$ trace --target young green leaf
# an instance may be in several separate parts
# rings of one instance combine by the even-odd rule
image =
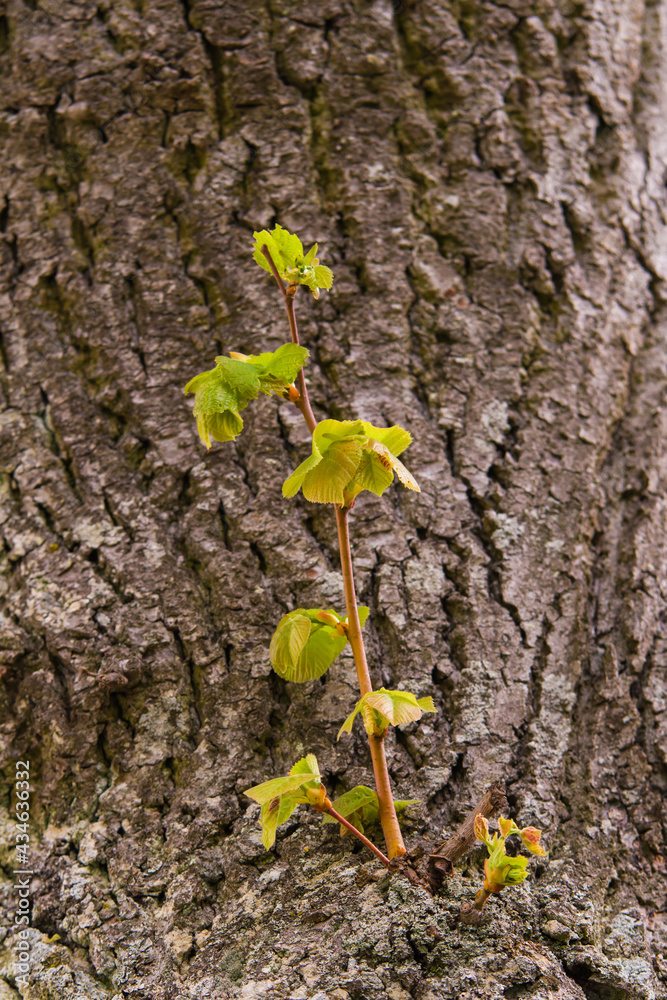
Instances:
[[[316,256],[317,244],[312,247],[305,256],[301,242],[298,237],[278,225],[270,232],[266,230],[254,233],[255,243],[253,249],[253,258],[266,271],[271,272],[269,263],[261,247],[266,246],[282,279],[293,285],[301,284],[307,286],[312,292],[315,298],[319,298],[319,288],[331,289],[333,281],[333,274],[329,268],[320,264]]]
[[[337,798],[332,804],[334,809],[363,833],[365,827],[373,823],[378,819],[379,811],[379,800],[376,792],[366,786],[359,785]],[[394,800],[394,805],[398,813],[411,804],[415,804],[418,800]],[[333,823],[337,822],[330,814],[323,814],[323,823]],[[341,835],[345,836],[349,832],[341,827]]]
[[[238,413],[262,392],[282,394],[292,385],[309,354],[308,350],[296,344],[284,344],[274,352],[269,352],[256,356],[248,356],[236,353],[232,356],[216,358],[216,368],[196,376],[186,384],[185,393],[195,392],[195,402],[193,413],[196,419],[200,438],[208,449],[211,445],[211,438],[220,441],[233,440],[243,428],[243,422]]]
[[[298,804],[309,802],[307,791],[317,788],[320,783],[319,767],[315,755],[309,754],[294,765],[287,776],[271,779],[244,792],[262,806],[260,820],[262,831],[262,842],[268,851],[274,843],[277,827],[288,819]]]
[[[290,498],[301,488],[307,500],[319,503],[334,503],[346,507],[364,488],[380,496],[391,483],[395,472],[405,487],[419,491],[419,486],[395,454],[404,450],[411,441],[410,434],[401,427],[377,428],[365,421],[338,421],[330,419],[319,422],[313,433],[312,453],[286,480],[283,487],[283,495]],[[391,452],[387,440],[397,451]]]
[[[344,731],[350,733],[357,714],[362,713],[365,728],[369,735],[386,729],[388,725],[401,725],[420,719],[423,713],[436,711],[432,699],[428,697],[417,699],[412,693],[401,691],[390,691],[383,688],[368,693],[362,697],[339,730],[338,739]]]
[[[333,808],[356,827],[360,832],[364,833],[364,824],[368,825],[376,820],[379,812],[379,800],[376,792],[367,786],[359,785],[339,797],[332,802]],[[338,822],[333,817],[325,813],[322,817],[324,823],[334,823]],[[346,830],[342,827],[342,833],[347,834]]]
[[[266,850],[270,850],[275,842],[277,827],[287,821],[299,804],[296,800],[287,796],[278,796],[261,806],[260,824],[262,831],[262,843]]]
[[[318,678],[328,669],[345,647],[348,641],[345,623],[335,611],[318,609],[298,609],[283,616],[272,638],[270,646],[270,660],[275,672],[285,680],[300,683]],[[360,607],[359,614],[362,628],[368,614],[368,608]]]

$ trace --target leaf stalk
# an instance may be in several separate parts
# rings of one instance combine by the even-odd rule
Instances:
[[[382,863],[385,867],[389,868],[391,864],[390,860],[360,831],[330,805],[329,808],[324,808],[319,811],[326,812],[334,819],[342,825],[358,838]]]

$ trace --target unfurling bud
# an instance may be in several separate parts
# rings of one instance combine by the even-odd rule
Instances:
[[[514,822],[501,816],[498,819],[498,824],[500,831],[501,835],[506,838],[513,832]]]
[[[519,831],[521,839],[525,848],[533,854],[541,856],[545,856],[547,852],[540,846],[541,831],[533,827],[526,827]]]
[[[304,790],[311,805],[320,811],[325,811],[331,808],[331,801],[327,798],[325,786],[321,783],[317,788],[305,787]]]
[[[484,843],[487,843],[489,838],[489,828],[487,819],[480,813],[475,817],[474,824],[474,831],[476,838]]]

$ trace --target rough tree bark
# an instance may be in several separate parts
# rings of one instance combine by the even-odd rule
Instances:
[[[664,844],[667,777],[666,576],[667,198],[667,6],[657,1],[321,0],[10,0],[0,22],[2,92],[0,388],[2,747],[2,900],[10,919],[16,903],[10,796],[16,758],[31,760],[32,910],[30,998],[386,998],[550,997],[643,1000],[662,995],[667,977]],[[335,743],[336,730],[355,702],[354,668],[348,654],[320,682],[294,687],[269,674],[267,649],[277,619],[293,606],[343,606],[332,511],[280,497],[282,479],[309,450],[298,412],[267,397],[251,407],[239,442],[203,451],[181,386],[221,352],[273,348],[288,338],[279,295],[249,257],[252,230],[278,221],[319,244],[337,276],[333,292],[298,304],[315,415],[404,424],[416,438],[406,458],[424,492],[360,498],[353,513],[359,597],[373,609],[367,633],[375,682],[434,695],[439,713],[388,737],[391,772],[399,796],[420,798],[406,827],[407,843],[449,835],[492,780],[504,780],[515,819],[543,827],[551,856],[522,887],[490,901],[485,926],[460,927],[454,917],[480,884],[481,853],[470,854],[437,900],[397,878],[302,808],[267,856],[245,787],[288,769],[302,748],[317,754],[333,793],[369,779],[363,735]],[[1,998],[17,996],[10,936],[3,929]]]

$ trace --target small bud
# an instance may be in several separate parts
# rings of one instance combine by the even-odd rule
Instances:
[[[541,831],[533,827],[526,827],[519,831],[524,847],[533,854],[541,856],[545,856],[547,852],[540,846]]]
[[[332,614],[328,612],[324,611],[319,611],[316,615],[317,620],[323,624],[328,625],[332,627],[336,627],[340,624],[338,618]]]
[[[304,790],[309,801],[315,808],[321,811],[331,808],[331,803],[326,794],[326,790],[323,784],[320,784],[317,788],[307,787]]]
[[[474,831],[476,838],[485,843],[488,841],[489,835],[488,820],[478,813],[474,821]]]
[[[498,819],[498,824],[501,834],[505,838],[509,836],[512,831],[513,824],[512,820],[500,816]]]

